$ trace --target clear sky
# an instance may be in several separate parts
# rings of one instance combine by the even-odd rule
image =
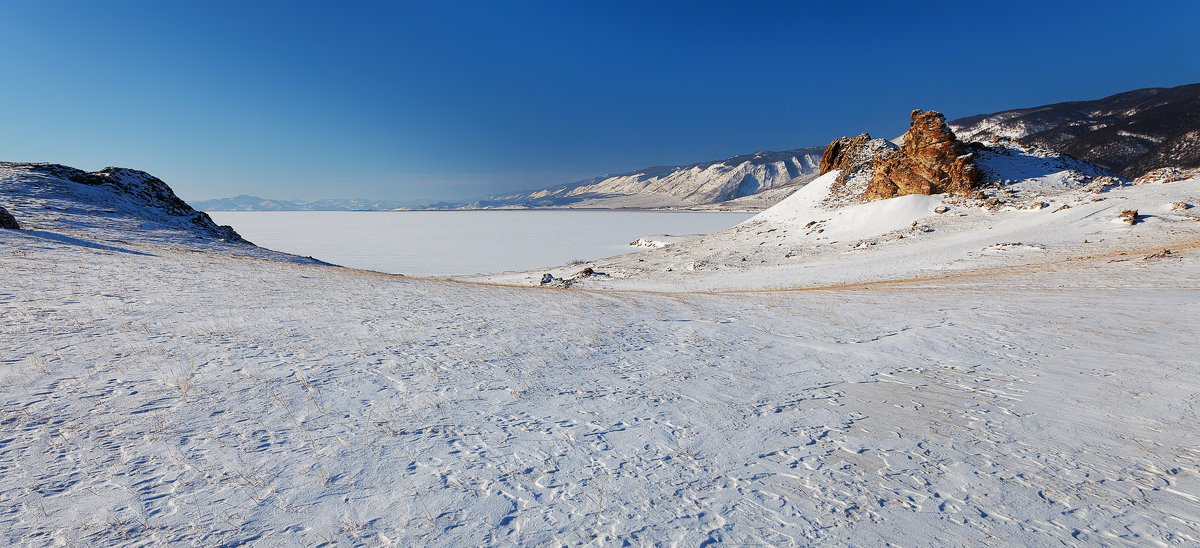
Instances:
[[[912,108],[936,109],[954,117],[1068,100],[1094,99],[1125,90],[1200,82],[1200,2],[779,2],[480,2],[122,1],[0,0],[0,160],[47,161],[93,170],[110,165],[143,169],[165,180],[186,200],[247,194],[286,199],[350,197],[403,200],[467,199],[510,190],[534,188],[653,165],[685,164],[751,152],[825,144],[833,138],[865,131],[888,138],[904,132]]]

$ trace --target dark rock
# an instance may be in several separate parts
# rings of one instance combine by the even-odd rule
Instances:
[[[4,208],[0,206],[0,229],[5,229],[20,230],[21,227],[14,217]]]

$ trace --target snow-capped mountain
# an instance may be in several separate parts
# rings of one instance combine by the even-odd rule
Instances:
[[[516,207],[521,208],[558,207],[581,208],[669,208],[705,206],[742,198],[767,190],[790,185],[798,188],[815,177],[824,147],[807,147],[783,152],[764,151],[685,166],[657,166],[615,175],[605,175],[561,186],[529,192],[496,196],[471,205],[478,208]]]
[[[1139,176],[1150,170],[1163,167],[1200,167],[1200,83],[1169,88],[1148,88],[1131,91],[1096,100],[1067,102],[966,117],[951,121],[949,125],[961,140],[987,141],[997,137],[1015,139],[1024,143],[1048,148],[1098,165],[1130,178]]]
[[[385,201],[358,199],[330,199],[310,201],[268,199],[249,195],[191,202],[196,209],[207,211],[330,211],[486,209],[577,208],[607,209],[708,208],[727,207],[740,210],[761,210],[772,205],[815,177],[824,147],[807,147],[783,152],[765,151],[683,166],[657,166],[614,175],[604,175],[555,187],[499,195],[467,203],[440,202],[432,203]]]

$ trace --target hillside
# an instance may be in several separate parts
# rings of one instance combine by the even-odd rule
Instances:
[[[921,276],[937,276],[1131,250],[1147,252],[1200,239],[1200,171],[1173,178],[1173,182],[1132,185],[1102,169],[1061,154],[1004,141],[990,147],[978,147],[973,155],[982,175],[981,187],[968,195],[914,194],[868,202],[865,191],[872,174],[860,172],[842,180],[842,170],[830,171],[762,213],[728,230],[664,247],[552,269],[477,277],[472,280],[539,286],[547,273],[560,285],[607,289],[708,290],[783,288],[866,282]],[[1125,210],[1137,210],[1136,225],[1119,221]],[[876,154],[888,154],[892,149],[878,146]]]
[[[1008,138],[1061,152],[1111,170],[1127,178],[1138,177],[1150,170],[1165,167],[1200,168],[1200,83],[1170,88],[1146,88],[1122,93],[1096,100],[1067,102],[972,116],[951,121],[950,126],[959,137],[965,140],[989,141],[995,138]]]
[[[57,164],[0,162],[0,205],[14,217],[23,229],[22,234],[97,249],[124,249],[130,243],[164,245],[199,251],[206,251],[301,262],[318,262],[257,247],[245,240],[229,226],[219,226],[205,213],[194,209],[177,197],[171,188],[161,180],[145,172],[125,168],[109,167],[93,173]]]

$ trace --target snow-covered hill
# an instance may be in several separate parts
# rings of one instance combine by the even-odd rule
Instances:
[[[308,262],[315,261],[260,248],[244,240],[230,226],[219,226],[204,212],[195,210],[176,196],[166,183],[142,171],[112,167],[90,172],[56,164],[0,162],[0,206],[8,210],[19,222],[25,234],[58,241],[71,241],[86,247],[106,246],[115,249],[132,242],[172,246],[202,251],[212,251],[267,258]]]
[[[486,208],[499,207],[642,208],[681,208],[712,205],[753,195],[760,192],[789,185],[797,188],[815,177],[823,147],[810,147],[782,152],[763,151],[752,154],[685,166],[655,167],[617,175],[598,177],[562,186],[525,193],[498,196],[472,205]],[[762,207],[758,203],[748,202],[744,207]]]
[[[837,185],[838,170],[826,173],[771,208],[733,228],[712,235],[651,250],[543,271],[504,274],[475,278],[495,282],[538,285],[547,273],[566,284],[597,288],[680,289],[713,290],[800,287],[936,275],[1083,256],[1116,250],[1168,246],[1200,238],[1199,221],[1200,177],[1174,183],[1130,186],[1101,168],[1055,153],[1010,142],[976,152],[976,161],[984,174],[985,186],[975,196],[911,195],[868,203],[862,198],[860,181],[856,191]],[[1138,210],[1137,225],[1115,222],[1125,210]],[[579,275],[583,267],[600,274]]]
[[[990,141],[994,137],[1008,138],[1058,151],[1112,170],[1128,178],[1137,177],[1152,169],[1167,167],[1200,168],[1200,83],[1170,88],[1150,88],[1131,91],[1096,100],[1067,102],[961,118],[948,123],[962,140]]]

